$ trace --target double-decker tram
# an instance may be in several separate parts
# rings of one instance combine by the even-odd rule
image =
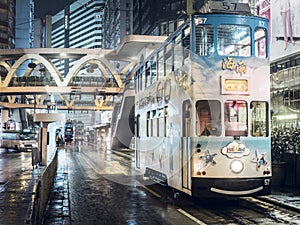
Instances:
[[[210,1],[209,12],[193,13],[188,21],[184,24],[157,49],[138,65],[135,72],[135,79],[136,161],[136,168],[157,182],[196,197],[207,196],[249,196],[270,194],[271,188],[271,155],[270,132],[270,72],[268,38],[268,20],[251,14],[249,5],[244,3],[231,3],[220,1]]]
[[[64,135],[65,144],[69,145],[70,144],[73,142],[74,130],[74,124],[72,120],[67,120],[65,124]]]

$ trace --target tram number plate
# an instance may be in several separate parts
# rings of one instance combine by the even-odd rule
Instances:
[[[216,11],[224,11],[241,12],[250,12],[250,8],[248,4],[244,3],[237,3],[216,1],[211,1],[210,7],[213,12]]]

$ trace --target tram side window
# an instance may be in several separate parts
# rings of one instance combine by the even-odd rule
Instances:
[[[157,109],[157,136],[165,136],[165,113],[164,108],[161,108]]]
[[[247,136],[248,131],[247,122],[247,102],[240,100],[229,100],[227,101],[226,101],[224,106],[224,110],[225,116],[224,114],[225,122],[225,136]]]
[[[145,79],[145,87],[147,87],[151,85],[150,74],[151,76],[150,69],[151,69],[150,66],[151,66],[149,61],[147,61],[145,65],[145,76],[146,74]]]
[[[255,31],[254,35],[255,39],[255,56],[259,58],[266,58],[267,56],[267,51],[266,46],[267,48],[266,41],[267,43],[266,36],[266,30],[262,28],[256,28]]]
[[[165,67],[166,75],[171,74],[172,70],[173,62],[173,55],[172,51],[173,51],[172,43],[169,43],[165,48]]]
[[[251,43],[250,28],[249,26],[233,25],[220,25],[218,28],[218,46],[217,50],[219,55],[234,56],[250,56],[251,54]]]
[[[259,101],[254,101],[250,103],[251,119],[251,134],[252,136],[261,137],[265,137],[269,135],[268,124],[268,106],[267,102]]]
[[[138,91],[138,77],[137,72],[134,78],[135,90],[137,94]]]
[[[198,136],[220,136],[221,134],[221,105],[219,101],[215,100],[201,100],[196,103],[196,112],[197,116],[196,117],[197,125],[196,127],[197,131],[196,132]]]
[[[164,135],[162,136],[166,137],[167,135],[167,131],[168,117],[168,106],[165,106],[164,109]]]
[[[141,80],[142,84],[142,88],[141,86],[142,90],[144,90],[146,86],[146,73],[145,66],[144,64],[141,68],[141,76],[142,80],[141,78],[142,82]]]
[[[190,28],[187,28],[183,30],[182,34],[182,38],[183,54],[183,59],[185,59],[189,56],[190,46]]]
[[[136,127],[135,131],[136,137],[140,137],[140,115],[137,115],[136,120]]]
[[[174,52],[174,70],[178,69],[179,68],[183,65],[183,49],[181,43],[181,36],[180,36],[175,39]]]
[[[158,69],[157,67],[158,71],[158,79],[164,76],[164,60],[163,51],[159,51],[158,54]]]
[[[151,61],[151,83],[155,82],[157,79],[157,67],[156,56],[154,56]]]
[[[142,78],[141,69],[138,69],[135,76],[135,87],[137,92],[142,90]]]
[[[201,25],[196,26],[196,54],[203,56],[213,55],[214,51],[214,33],[213,26],[211,25],[205,25],[201,24]]]

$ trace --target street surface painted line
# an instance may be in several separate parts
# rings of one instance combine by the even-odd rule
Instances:
[[[187,212],[180,208],[177,208],[178,211],[190,219],[198,224],[202,225],[206,225],[207,224],[203,222],[193,216]]]
[[[160,195],[154,191],[150,189],[143,185],[142,186],[142,187],[153,195],[158,198],[161,198],[161,195]]]

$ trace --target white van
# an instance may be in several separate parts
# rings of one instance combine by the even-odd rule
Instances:
[[[14,130],[5,131],[1,132],[1,143],[0,147],[2,148],[9,149],[15,149],[19,151],[30,151],[33,149],[38,147],[36,136],[37,136],[32,130],[28,129],[25,129],[21,131],[12,131]]]

